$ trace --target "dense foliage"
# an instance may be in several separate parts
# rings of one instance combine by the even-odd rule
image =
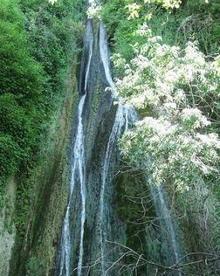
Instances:
[[[214,183],[219,179],[219,158],[218,154],[219,140],[215,132],[219,132],[219,63],[217,41],[208,47],[207,41],[212,33],[212,40],[216,39],[216,11],[220,8],[216,0],[209,4],[203,0],[197,3],[178,1],[129,1],[129,3],[115,0],[114,2],[105,4],[102,13],[112,35],[116,53],[113,56],[114,67],[118,77],[117,82],[118,91],[124,101],[134,105],[139,111],[141,115],[141,121],[137,123],[135,128],[124,136],[121,143],[123,153],[130,164],[145,171],[147,176],[156,184],[173,182],[173,189],[182,190],[188,190],[190,186],[194,186],[197,181],[205,181],[211,177]],[[203,39],[195,26],[188,31],[187,29],[191,19],[195,19],[194,25],[198,24],[200,12],[205,10],[206,4],[206,21],[210,16],[213,22],[209,24],[209,32],[204,28],[203,33]],[[158,5],[170,10],[167,12],[162,11]],[[208,56],[204,54],[201,50],[210,52]],[[109,20],[114,12],[114,20]],[[188,5],[182,10],[181,5]],[[190,11],[193,4],[195,9]],[[184,32],[179,28],[186,28]],[[179,9],[175,12],[171,9]],[[170,36],[176,32],[176,36]],[[163,24],[159,25],[163,19]]]
[[[220,73],[219,53],[220,23],[219,17],[220,7],[219,1],[195,1],[191,0],[181,1],[136,1],[114,0],[105,2],[101,12],[109,31],[113,55],[112,58],[116,85],[122,101],[134,105],[139,112],[139,119],[135,124],[134,128],[125,133],[120,142],[120,146],[123,156],[122,180],[118,180],[118,187],[122,190],[120,210],[127,204],[123,215],[128,225],[129,235],[137,236],[145,244],[157,245],[154,234],[147,236],[150,231],[154,232],[157,222],[151,212],[155,203],[150,203],[150,197],[148,189],[162,189],[167,192],[166,202],[170,207],[170,212],[184,241],[182,246],[187,252],[219,252],[220,245],[219,234],[219,204],[220,200],[219,177],[220,160],[219,156],[220,142],[219,136],[220,130]],[[195,273],[209,275],[218,275],[216,262],[199,268],[201,272],[193,269],[186,274],[192,275]],[[153,254],[153,249],[141,249],[128,241],[128,246],[151,259]],[[129,168],[135,176],[134,181],[128,179]],[[204,262],[199,258],[195,256],[192,261]],[[133,214],[131,222],[129,215]],[[157,213],[157,219],[161,219]]]
[[[205,54],[216,53],[219,45],[220,31],[219,25],[220,25],[219,13],[220,9],[220,4],[218,0],[208,1],[203,0],[193,1],[194,0],[181,1],[181,7],[172,9],[170,7],[167,11],[155,2],[170,2],[168,1],[136,1],[114,0],[110,2],[107,0],[102,10],[102,14],[109,31],[111,42],[114,47],[114,51],[118,53],[122,53],[125,58],[130,59],[133,53],[132,49],[132,45],[137,39],[135,33],[140,25],[147,22],[153,33],[153,35],[158,35],[163,37],[163,41],[168,44],[180,44],[182,45],[189,40],[195,40],[199,41],[199,46]],[[175,3],[180,1],[169,1]],[[151,2],[152,4],[146,3]]]
[[[207,128],[211,123],[201,110],[211,111],[207,114],[211,117],[213,111],[218,112],[219,88],[219,77],[215,62],[210,62],[206,61],[204,56],[193,43],[188,43],[187,47],[182,51],[177,47],[172,47],[162,43],[161,38],[149,36],[149,30],[147,29],[148,43],[142,45],[136,57],[132,60],[130,65],[126,64],[126,75],[122,80],[118,80],[118,88],[125,101],[132,104],[143,113],[143,119],[137,123],[136,127],[125,135],[121,143],[124,155],[134,164],[145,170],[147,175],[152,175],[152,182],[158,184],[168,182],[172,179],[177,190],[181,190],[188,189],[203,177],[211,174],[218,179],[219,172],[218,171],[219,157],[217,151],[220,147],[220,141],[215,133],[210,133]],[[143,27],[139,32],[145,33]],[[205,99],[213,99],[208,103]]]
[[[0,169],[1,171],[0,180],[3,184],[7,177],[17,172],[18,170],[25,171],[31,166],[36,159],[41,140],[44,134],[51,115],[58,101],[63,95],[63,88],[65,72],[67,68],[68,59],[71,59],[70,53],[70,49],[78,49],[77,45],[81,27],[79,21],[81,14],[73,12],[83,5],[82,1],[74,1],[74,5],[70,0],[62,1],[52,4],[47,1],[39,0],[24,0],[18,1],[4,0],[0,0],[0,27],[1,33],[0,40],[1,44],[0,55],[0,142]],[[68,46],[72,44],[72,48]]]

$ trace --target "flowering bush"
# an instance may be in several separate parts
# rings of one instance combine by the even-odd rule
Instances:
[[[209,132],[211,123],[202,110],[206,111],[206,115],[211,116],[216,107],[220,96],[219,85],[219,66],[217,61],[207,61],[205,55],[199,51],[196,43],[189,42],[183,50],[178,47],[163,44],[161,37],[153,37],[146,23],[138,30],[137,35],[144,36],[147,42],[141,45],[135,44],[134,49],[136,54],[129,64],[125,64],[125,60],[118,55],[113,57],[113,62],[119,69],[123,66],[125,74],[122,78],[116,80],[118,91],[126,103],[133,104],[140,112],[143,118],[135,124],[135,128],[127,132],[121,140],[121,151],[131,164],[145,170],[148,176],[152,177],[154,183],[173,182],[176,189],[183,191],[188,189],[199,180],[211,174],[218,176],[217,166],[219,161],[218,151],[220,144],[217,134]]]
[[[87,14],[88,18],[96,18],[100,20],[101,18],[101,6],[97,4],[94,2],[92,2],[89,7],[87,11]]]
[[[149,4],[154,4],[159,5],[163,8],[170,11],[171,10],[180,8],[181,5],[183,1],[181,0],[144,0],[143,3],[135,3],[137,2],[129,3],[130,4],[126,5],[127,11],[129,15],[128,18],[129,20],[139,18],[141,11],[148,5],[149,8]],[[209,2],[210,1],[204,0],[204,3],[208,4]]]
[[[182,3],[182,0],[144,0],[144,3],[152,3],[161,4],[164,8],[169,9],[179,8],[181,3]]]
[[[141,5],[135,3],[131,3],[133,4],[130,4],[126,6],[128,9],[129,15],[128,19],[138,18],[139,16],[139,12],[141,8]]]
[[[50,4],[51,3],[52,5],[57,2],[57,0],[48,0]]]

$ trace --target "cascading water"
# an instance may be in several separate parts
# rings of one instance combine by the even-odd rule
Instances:
[[[78,121],[75,141],[73,149],[72,174],[70,185],[70,191],[68,204],[63,225],[61,241],[61,251],[59,265],[59,276],[68,276],[72,275],[72,264],[75,260],[72,260],[72,244],[75,240],[71,239],[72,236],[70,224],[71,226],[71,207],[74,203],[73,200],[73,195],[76,191],[76,183],[80,185],[81,210],[80,217],[80,232],[78,256],[77,273],[78,276],[82,274],[82,270],[84,250],[84,231],[86,216],[86,170],[84,137],[83,112],[87,95],[87,91],[92,57],[93,57],[93,34],[92,21],[88,19],[84,42],[84,49],[85,49],[81,67],[80,90],[81,98],[78,107]],[[117,102],[117,109],[114,121],[104,154],[103,166],[100,172],[101,176],[99,204],[100,236],[100,248],[102,268],[102,275],[104,275],[105,265],[105,243],[108,232],[106,213],[104,210],[104,197],[106,190],[106,184],[110,182],[109,169],[113,150],[116,145],[117,138],[119,137],[123,129],[127,130],[129,126],[129,122],[133,120],[136,113],[131,107],[122,105]],[[105,78],[109,85],[114,96],[116,91],[115,87],[112,80],[109,65],[108,47],[106,31],[104,25],[100,22],[99,35],[99,49],[102,66],[104,67]]]
[[[78,129],[80,127],[82,130],[81,142],[82,144],[81,151],[82,161],[80,174],[81,172],[82,174],[80,178],[80,189],[82,206],[81,217],[81,223],[80,244],[80,248],[78,266],[77,271],[77,275],[80,276],[82,271],[83,256],[83,252],[84,228],[86,216],[86,193],[85,172],[85,168],[84,137],[83,132],[82,115],[80,118],[81,122],[78,122]],[[80,103],[82,100],[83,102],[83,107],[84,105],[87,92],[88,78],[90,70],[91,63],[93,51],[93,36],[92,25],[91,21],[88,21],[87,26],[87,28],[85,38],[85,45],[88,44],[89,51],[88,62],[86,68],[84,86],[84,93],[85,93],[82,97]],[[74,152],[75,154],[75,150],[74,148]],[[80,123],[81,126],[79,126]],[[78,130],[77,133],[78,135]]]
[[[124,106],[119,103],[118,106],[113,127],[109,138],[105,154],[103,167],[102,174],[102,182],[100,198],[100,234],[101,256],[101,275],[105,275],[107,267],[106,263],[108,263],[108,253],[105,252],[105,242],[107,239],[107,222],[104,217],[105,212],[104,209],[105,208],[104,199],[106,185],[109,181],[108,176],[109,168],[110,164],[112,148],[117,140],[120,136],[122,134],[122,130],[127,131],[129,126],[129,122],[135,122],[137,119],[137,115],[135,111],[132,107],[128,106]],[[151,187],[151,191],[157,211],[161,221],[163,221],[163,231],[166,231],[172,252],[170,254],[172,260],[170,264],[177,264],[180,259],[179,245],[177,241],[176,235],[173,222],[170,211],[166,203],[164,191],[163,191],[162,187],[155,186],[157,187]],[[101,22],[100,27],[100,34],[99,43],[101,59],[103,64],[106,79],[110,87],[114,97],[117,98],[117,91],[112,79],[109,64],[108,46],[107,41],[107,36],[105,28]],[[179,276],[182,273],[177,272]]]
[[[117,110],[114,123],[108,142],[104,158],[104,162],[102,172],[102,183],[100,197],[100,238],[101,260],[101,270],[102,274],[100,275],[105,275],[106,267],[107,269],[106,264],[108,251],[106,255],[105,248],[105,243],[107,240],[107,233],[108,229],[107,224],[108,224],[105,218],[105,209],[104,211],[105,205],[104,198],[106,186],[108,182],[112,180],[110,179],[109,178],[109,170],[111,158],[111,155],[114,147],[118,139],[122,133],[123,127],[125,131],[128,128],[129,122],[135,118],[136,113],[133,108],[124,107],[123,105],[119,104]]]
[[[82,96],[79,102],[78,109],[78,122],[75,142],[72,155],[73,155],[71,170],[71,175],[70,188],[69,199],[65,216],[63,225],[61,241],[61,249],[59,269],[59,276],[67,276],[71,275],[70,269],[71,267],[70,260],[71,262],[71,254],[72,244],[70,226],[70,220],[71,214],[70,209],[73,202],[72,198],[75,186],[78,181],[80,185],[81,205],[81,219],[80,244],[78,264],[77,271],[77,275],[81,276],[83,257],[83,249],[84,231],[84,227],[86,215],[86,194],[85,171],[85,158],[84,139],[83,120],[83,116],[82,118],[86,98],[87,92],[88,78],[90,69],[92,54],[93,47],[92,30],[91,22],[88,20],[85,36],[84,42],[85,48],[88,48],[88,60],[86,66],[85,74],[84,85],[81,89]]]
[[[82,117],[82,113],[85,101],[86,95],[83,95],[80,101],[79,106],[79,118],[77,134],[74,150],[74,154],[76,155],[74,163],[73,172],[73,180],[74,182],[76,172],[75,165],[76,163],[76,169],[78,166],[78,171],[79,175],[80,183],[81,205],[82,203],[81,216],[81,225],[80,244],[80,248],[78,265],[77,274],[80,276],[82,268],[83,250],[84,228],[86,212],[85,213],[86,203],[86,197],[85,176],[85,168],[84,143],[84,139]]]
[[[118,227],[120,228],[120,221],[117,216],[111,205],[114,193],[113,176],[116,163],[117,149],[117,141],[124,131],[128,130],[129,126],[133,124],[137,117],[135,110],[131,107],[120,103],[114,83],[111,76],[108,48],[107,36],[105,28],[102,22],[100,22],[98,36],[94,36],[93,22],[90,18],[87,22],[84,40],[84,50],[82,58],[79,88],[80,99],[77,111],[77,124],[72,153],[71,179],[70,183],[68,203],[63,223],[60,248],[57,267],[58,272],[57,276],[86,275],[117,275],[117,272],[109,272],[114,258],[118,258],[119,254],[110,252],[108,242],[121,241],[121,236],[125,234],[124,226],[121,227],[120,234],[117,233]],[[151,191],[158,212],[164,222],[164,226],[169,235],[172,250],[175,262],[179,261],[179,249],[170,213],[166,204],[163,191],[159,188],[152,187]],[[94,267],[91,263],[96,263],[97,258],[101,264],[98,271]],[[98,107],[94,113],[93,101],[97,102],[97,97],[99,97]],[[99,92],[100,86],[103,92],[101,96],[97,96]],[[91,136],[91,127],[96,129],[92,132],[94,136]],[[88,5],[93,5],[94,1],[90,0]],[[98,133],[104,128],[104,133]],[[101,141],[101,146],[96,140]],[[112,103],[116,100],[116,106]],[[111,120],[107,118],[110,114]]]
[[[112,152],[115,145],[123,130],[125,131],[129,128],[129,123],[133,123],[137,117],[136,112],[131,106],[125,105],[118,103],[117,111],[115,116],[115,120],[112,128],[105,153],[102,172],[101,177],[102,181],[100,197],[100,239],[101,261],[101,275],[105,275],[106,267],[107,269],[106,263],[108,258],[105,249],[105,243],[107,240],[107,233],[108,229],[107,224],[108,224],[105,218],[105,204],[104,200],[106,185],[112,180],[109,177],[109,170]],[[99,44],[101,60],[103,65],[106,79],[113,94],[113,97],[117,98],[116,88],[112,79],[110,70],[109,61],[108,46],[106,30],[102,22],[100,24],[99,39]]]
[[[103,23],[101,21],[100,25],[99,34],[99,46],[101,59],[104,69],[106,79],[113,93],[113,96],[115,96],[116,90],[116,88],[112,79],[110,70],[109,61],[108,46],[107,39],[107,35],[106,30]]]
[[[178,264],[181,258],[180,252],[180,248],[179,244],[177,240],[175,225],[173,219],[174,219],[171,214],[171,211],[169,210],[166,198],[166,194],[162,186],[159,186],[152,184],[150,188],[152,196],[158,217],[161,225],[162,239],[170,245],[167,246],[166,253],[165,251],[167,261],[166,261],[169,265],[173,265]],[[182,274],[181,272],[177,271],[173,274],[181,276]]]
[[[78,126],[76,139],[74,147],[74,156],[72,168],[72,175],[70,185],[70,191],[69,200],[63,226],[62,237],[62,247],[61,256],[60,271],[59,275],[61,276],[63,275],[70,276],[70,269],[71,249],[70,226],[70,207],[72,203],[72,196],[74,189],[77,173],[80,180],[81,187],[82,207],[82,219],[81,226],[83,226],[85,219],[85,179],[84,170],[85,172],[84,163],[84,153],[83,136],[83,132],[82,115],[86,94],[81,99],[78,108]],[[83,251],[81,249],[81,244],[80,246],[80,254],[82,255]]]

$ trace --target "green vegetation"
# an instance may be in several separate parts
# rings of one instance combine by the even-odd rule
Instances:
[[[52,5],[46,1],[40,0],[22,1],[0,0],[0,28],[1,32],[0,41],[1,45],[0,54],[0,81],[1,85],[0,92],[0,168],[1,172],[0,179],[2,191],[5,182],[9,176],[18,172],[23,173],[27,172],[37,159],[40,142],[46,133],[47,125],[49,122],[48,118],[52,115],[57,104],[63,97],[63,90],[64,78],[68,62],[72,57],[74,53],[69,50],[74,48],[76,54],[79,48],[78,46],[82,28],[79,22],[81,18],[81,13],[76,11],[80,11],[83,5],[83,1],[60,1]]]
[[[157,1],[131,1],[116,0],[106,1],[102,9],[102,16],[108,27],[113,54],[112,58],[117,88],[123,102],[134,105],[140,114],[140,119],[133,128],[122,137],[120,144],[125,164],[133,170],[142,171],[145,176],[146,185],[163,185],[172,199],[173,213],[180,217],[178,224],[184,234],[186,250],[191,251],[203,250],[209,252],[218,252],[220,246],[218,221],[219,217],[219,173],[220,161],[219,157],[220,141],[219,116],[220,92],[219,55],[220,21],[218,15],[220,8],[218,1]],[[126,196],[136,196],[137,191],[146,193],[141,184],[134,192],[130,182],[128,181],[125,195],[121,195],[122,201],[126,201]],[[134,208],[138,212],[142,211],[137,199],[122,216],[126,219]],[[207,275],[216,275],[213,271],[208,268]],[[139,217],[137,214],[132,220],[138,221]],[[201,242],[201,233],[205,233]],[[195,215],[193,210],[200,210]],[[209,214],[206,218],[205,213]]]
[[[215,66],[216,63],[206,61],[204,56],[193,43],[188,43],[187,47],[182,51],[177,47],[171,47],[164,44],[160,37],[152,37],[148,28],[144,26],[138,32],[145,36],[148,42],[142,45],[136,52],[140,51],[127,67],[125,78],[117,81],[119,92],[128,103],[132,103],[135,107],[141,111],[144,118],[138,123],[134,129],[126,134],[122,141],[122,146],[124,155],[141,168],[145,168],[147,176],[152,175],[152,182],[158,184],[165,182],[169,182],[171,178],[176,190],[188,189],[200,179],[210,175],[214,176],[218,181],[218,165],[219,159],[217,151],[220,147],[220,142],[216,133],[212,133],[206,128],[212,124],[208,119],[207,115],[211,118],[212,112],[218,115],[219,79],[218,70]],[[207,106],[207,99],[213,99]],[[208,112],[205,117],[203,110]]]
[[[214,132],[219,132],[219,74],[218,39],[220,35],[217,31],[216,27],[219,21],[216,15],[220,7],[216,0],[209,4],[204,1],[185,1],[148,1],[130,2],[116,0],[105,4],[102,13],[111,34],[114,48],[113,63],[118,77],[117,84],[119,92],[125,102],[133,104],[139,111],[143,120],[130,132],[126,134],[121,143],[124,154],[128,159],[140,169],[145,169],[149,167],[150,172],[155,176],[153,182],[160,183],[173,179],[176,188],[181,190],[180,185],[188,189],[187,181],[194,181],[204,175],[212,174],[217,182],[219,161],[218,153],[219,143],[218,137]],[[197,28],[200,22],[202,11],[207,26],[202,30]],[[164,7],[168,2],[174,5]],[[200,175],[195,172],[196,168],[200,171]],[[173,8],[180,8],[174,12]]]
[[[0,203],[5,217],[1,216],[2,230],[7,234],[16,227],[16,236],[12,237],[15,243],[11,259],[10,275],[46,275],[53,266],[56,249],[54,245],[60,230],[63,213],[66,205],[66,185],[68,174],[66,155],[71,123],[72,114],[76,99],[75,89],[76,83],[77,60],[81,50],[85,1],[60,0],[53,4],[46,0],[0,0],[0,46],[0,161]],[[0,256],[0,265],[6,272],[9,266],[8,261],[4,256]],[[13,191],[8,191],[11,178],[15,186]],[[11,253],[6,241],[4,250],[10,257]],[[54,210],[58,210],[55,215]],[[8,220],[11,224],[7,225]]]
[[[216,0],[209,4],[204,1],[183,1],[142,1],[137,2],[116,0],[104,5],[102,12],[105,21],[110,31],[114,48],[113,63],[118,78],[117,83],[119,93],[125,102],[133,104],[140,112],[142,119],[132,131],[126,134],[121,143],[124,154],[131,164],[139,169],[147,169],[147,176],[152,173],[153,181],[159,184],[173,179],[175,190],[189,189],[188,181],[194,183],[195,179],[211,174],[217,183],[218,177],[219,159],[218,155],[219,141],[217,136],[214,132],[219,133],[219,66],[218,47],[220,32],[218,33],[216,27],[220,21],[216,15],[220,8]],[[201,30],[202,25],[201,18],[201,11],[207,26]],[[168,3],[174,3],[170,7]]]
[[[33,127],[34,121],[37,115],[35,110],[37,110],[31,102],[32,100],[37,103],[42,94],[43,76],[43,72],[40,64],[36,62],[30,53],[26,38],[26,34],[23,27],[23,16],[16,2],[2,0],[0,3],[0,12],[1,44],[0,55],[1,59],[0,64],[0,78],[1,82],[0,101],[0,115],[1,125],[0,129],[1,141],[1,157],[0,161],[1,175],[1,181],[16,171],[23,160],[27,159],[27,155],[34,150],[33,133],[40,126]],[[33,108],[33,114],[30,113]]]
[[[207,54],[216,54],[219,46],[220,30],[219,31],[220,20],[218,15],[220,10],[220,5],[218,0],[209,1],[201,0],[195,1],[191,0],[183,1],[178,9],[163,9],[159,4],[155,4],[155,2],[172,2],[172,3],[181,1],[139,1],[119,0],[114,0],[110,2],[106,0],[102,10],[102,15],[104,20],[107,25],[114,52],[119,53],[128,60],[131,58],[134,52],[132,46],[140,39],[135,35],[139,25],[147,23],[154,36],[158,35],[162,37],[164,42],[171,45],[183,45],[190,40],[198,40],[200,49]],[[133,14],[133,9],[137,12]]]
[[[150,260],[160,262],[163,243],[160,237],[156,206],[153,207],[151,189],[155,185],[163,185],[164,189],[172,200],[172,216],[177,218],[177,230],[185,234],[183,243],[187,253],[196,251],[216,253],[220,250],[219,204],[220,200],[219,175],[220,160],[219,156],[220,142],[220,44],[220,4],[218,0],[109,0],[105,0],[102,7],[95,5],[88,10],[88,15],[98,20],[102,17],[108,29],[110,45],[113,53],[112,60],[116,84],[122,102],[134,105],[140,116],[140,120],[121,138],[120,146],[123,157],[122,171],[116,176],[118,214],[127,225],[127,246]],[[68,174],[66,155],[71,114],[75,99],[74,91],[77,58],[81,45],[83,12],[85,1],[61,0],[56,1],[36,0],[0,0],[0,156],[0,205],[5,207],[5,227],[9,233],[16,226],[16,238],[11,267],[11,275],[49,275],[54,273],[54,262],[63,215],[66,204],[66,185]],[[16,196],[16,202],[5,204],[1,197],[7,196],[6,185],[11,176],[15,176],[11,202]],[[200,266],[201,259],[196,259],[201,269],[200,274],[215,275],[214,268]],[[99,95],[92,100],[92,119],[98,105]],[[92,143],[94,127],[90,124],[87,130],[89,134],[88,143]],[[124,263],[137,265],[138,261],[128,257]],[[15,206],[13,221],[7,224],[7,216],[11,216]],[[144,266],[139,269],[139,273],[146,273]],[[190,276],[197,270],[189,270]],[[101,94],[103,90],[96,87]]]

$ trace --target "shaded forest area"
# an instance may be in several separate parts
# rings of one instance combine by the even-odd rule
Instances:
[[[4,188],[4,184],[8,177],[18,172],[23,173],[28,173],[28,169],[32,167],[37,158],[40,145],[45,138],[46,132],[51,116],[56,108],[59,101],[62,100],[64,79],[67,68],[67,62],[71,59],[70,52],[70,45],[74,48],[76,53],[79,51],[81,38],[80,33],[82,29],[80,22],[81,14],[75,11],[75,9],[79,10],[82,5],[81,1],[61,1],[55,5],[51,5],[46,1],[37,0],[31,1],[19,1],[1,0],[0,5],[0,22],[1,34],[0,38],[1,42],[0,57],[0,80],[1,84],[0,97],[0,148],[1,192]]]

